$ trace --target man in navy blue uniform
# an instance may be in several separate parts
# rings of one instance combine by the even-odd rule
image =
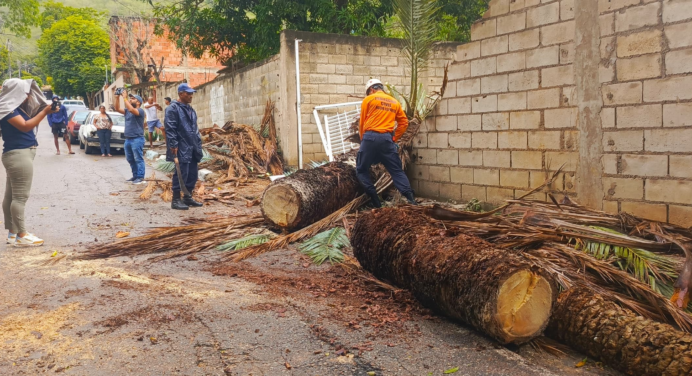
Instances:
[[[198,177],[198,164],[203,156],[201,136],[198,129],[197,114],[190,104],[196,90],[192,89],[186,82],[178,86],[178,101],[172,101],[165,111],[165,127],[167,150],[166,161],[173,161],[177,157],[179,161],[182,181],[188,192],[193,193]],[[172,179],[173,198],[171,208],[177,210],[187,210],[191,207],[200,207],[204,205],[194,200],[191,195],[185,194],[181,199],[181,189],[177,168]]]
[[[59,108],[57,112],[51,113],[47,116],[47,119],[54,137],[54,142],[56,149],[56,154],[60,155],[59,142],[58,138],[62,136],[67,145],[69,154],[74,154],[71,149],[71,143],[69,134],[66,132],[68,120],[68,115],[66,109],[66,107],[59,103],[59,98],[57,95],[53,95],[52,99],[53,103],[58,103]]]

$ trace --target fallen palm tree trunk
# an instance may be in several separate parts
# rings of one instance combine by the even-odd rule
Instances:
[[[261,204],[262,213],[267,220],[280,228],[289,229],[297,229],[314,223],[328,216],[351,201],[362,193],[362,188],[357,178],[354,167],[340,162],[335,162],[311,169],[300,170],[287,177],[277,180],[267,187],[262,197]]]
[[[520,256],[495,247],[480,238],[447,232],[418,215],[411,215],[408,211],[393,209],[381,209],[360,215],[353,229],[351,241],[355,256],[363,267],[378,277],[392,282],[397,285],[411,290],[418,300],[448,316],[465,322],[503,343],[523,343],[541,334],[547,324],[556,292],[556,286],[547,272],[525,260]]]
[[[586,289],[573,288],[559,296],[546,334],[551,337],[630,375],[688,375],[692,373],[692,335],[679,331],[669,325],[652,321],[623,308]]]

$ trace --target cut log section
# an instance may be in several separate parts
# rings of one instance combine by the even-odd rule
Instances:
[[[401,287],[410,289],[421,303],[445,315],[466,323],[505,344],[525,342],[541,334],[548,322],[557,291],[556,286],[548,273],[509,251],[495,248],[489,243],[477,237],[452,233],[429,222],[427,217],[400,210],[387,208],[365,213],[359,217],[352,231],[351,241],[355,256],[363,267],[379,278],[390,281]]]
[[[668,324],[660,323],[639,316],[585,289],[573,288],[559,295],[557,303],[546,334],[550,337],[568,345],[629,375],[647,376],[664,375],[672,376],[692,374],[692,335],[678,330]]]
[[[262,196],[261,207],[264,218],[280,228],[291,230],[297,229],[311,224],[331,214],[345,205],[364,192],[357,178],[355,168],[345,163],[334,162],[312,169],[299,170],[287,177],[275,181],[266,188]]]

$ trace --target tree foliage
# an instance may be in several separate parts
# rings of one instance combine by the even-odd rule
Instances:
[[[175,42],[180,50],[195,57],[200,57],[207,51],[223,60],[234,56],[235,60],[247,62],[256,61],[278,53],[280,43],[279,34],[285,29],[303,31],[371,36],[398,36],[396,31],[387,30],[394,12],[394,0],[181,0],[173,3],[162,2],[154,6],[154,15],[163,21],[156,30],[160,34],[167,33],[168,37]],[[461,41],[468,40],[470,24],[479,18],[487,7],[486,0],[436,0],[437,6],[442,10],[435,16],[441,26],[435,40],[450,40]]]
[[[19,36],[30,37],[31,33],[31,26],[37,25],[39,20],[39,4],[38,0],[0,0],[0,17],[3,22],[2,28],[8,29],[10,31],[15,33]]]
[[[39,20],[39,25],[42,31],[49,29],[55,22],[65,19],[70,16],[77,16],[81,18],[94,21],[100,23],[105,20],[106,14],[105,12],[98,11],[95,9],[87,7],[81,8],[77,8],[63,5],[62,3],[51,1],[42,4],[43,10],[40,15]]]
[[[47,75],[52,77],[54,91],[64,96],[80,95],[88,98],[103,87],[105,79],[105,66],[109,65],[110,45],[108,33],[94,21],[77,16],[69,16],[64,19],[56,22],[48,29],[44,31],[38,42],[40,66]]]

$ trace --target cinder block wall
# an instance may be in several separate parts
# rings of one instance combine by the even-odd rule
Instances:
[[[416,148],[417,160],[409,173],[419,194],[436,198],[458,200],[477,199],[496,203],[508,198],[518,197],[542,183],[548,173],[565,164],[564,172],[552,187],[552,191],[576,197],[580,203],[611,212],[624,211],[658,220],[692,226],[692,66],[692,0],[557,0],[492,0],[487,14],[472,27],[472,42],[459,47],[452,69],[457,94],[448,98],[446,112],[428,120]],[[533,195],[545,201],[545,193]]]

